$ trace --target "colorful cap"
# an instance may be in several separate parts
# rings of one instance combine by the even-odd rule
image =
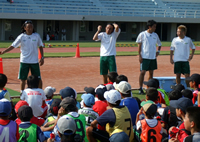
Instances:
[[[81,97],[83,100],[86,106],[87,105],[89,107],[93,106],[95,104],[95,100],[93,95],[91,94],[83,94]]]
[[[116,104],[116,101],[121,100],[121,94],[116,90],[109,90],[111,91],[107,91],[104,93],[104,97],[109,103],[113,104]]]
[[[0,116],[9,116],[12,110],[12,108],[11,104],[7,99],[3,98],[4,99],[0,99]]]
[[[63,135],[71,135],[75,133],[76,129],[76,124],[73,118],[72,118],[68,116],[64,115],[65,116],[60,117],[57,123],[57,128],[59,132]]]

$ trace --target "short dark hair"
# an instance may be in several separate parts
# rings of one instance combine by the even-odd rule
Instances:
[[[21,28],[21,33],[27,32],[24,30],[24,26],[25,28],[27,24],[32,24],[33,25],[33,22],[29,20],[28,20],[24,22]],[[35,34],[35,30],[33,26],[33,34],[34,32]]]
[[[195,107],[191,106],[193,107],[188,107],[186,110],[186,112],[188,115],[190,123],[192,120],[195,124],[195,128],[193,128],[199,131],[200,129],[200,120],[199,122],[200,114],[200,107]]]
[[[33,116],[33,112],[31,107],[29,106],[23,105],[25,106],[21,106],[18,111],[18,116],[22,122],[30,121]],[[21,112],[22,111],[24,112]]]
[[[156,88],[159,88],[159,80],[155,78],[152,79],[156,81],[154,82],[158,83],[156,84]]]
[[[178,90],[174,90],[170,92],[169,92],[168,96],[170,100],[177,100],[182,97],[182,95],[180,91]]]
[[[137,102],[140,110],[141,107],[140,104],[141,104],[141,100],[137,97],[133,97]]]
[[[39,86],[39,80],[38,76],[32,75],[27,78],[27,82],[28,88],[38,88]]]
[[[186,97],[192,100],[193,98],[193,92],[191,90],[187,89],[181,91],[182,96]]]
[[[120,105],[121,101],[122,100],[119,100],[115,102],[117,104],[113,104],[109,103],[110,104],[114,107],[116,107]]]
[[[109,23],[105,26],[111,25],[113,28],[113,32],[112,30],[112,34],[115,29],[114,25],[111,23]]]
[[[152,114],[154,113],[149,114],[151,113],[145,112],[148,119],[153,119],[156,114],[157,113]]]
[[[72,112],[77,111],[77,107],[74,107],[74,105],[71,105],[71,104],[66,107],[68,108],[65,108],[65,111],[68,112]]]
[[[1,74],[0,72],[0,87],[5,87],[6,83],[7,83],[7,76],[5,74]]]
[[[146,95],[148,96],[148,100],[155,101],[159,100],[158,99],[158,92],[156,88],[150,87],[146,90]]]
[[[149,25],[151,27],[155,24],[157,24],[157,22],[153,20],[149,20],[147,23],[147,29],[149,29]]]
[[[118,73],[116,72],[109,72],[107,76],[108,76],[108,77],[111,82],[115,82],[116,78],[118,75]]]
[[[124,81],[128,82],[128,78],[124,75],[118,75],[116,78],[115,82],[117,83],[115,84],[118,84],[122,81]]]

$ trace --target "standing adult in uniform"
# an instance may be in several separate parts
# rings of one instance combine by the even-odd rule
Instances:
[[[181,78],[180,80],[181,74],[184,74],[186,78],[190,76],[190,68],[189,61],[193,60],[192,59],[196,48],[193,43],[191,39],[191,38],[186,36],[187,29],[186,26],[182,25],[180,25],[177,29],[177,36],[179,37],[175,37],[172,41],[170,51],[170,63],[173,64],[174,64],[174,74],[176,74],[176,83],[179,84],[181,83]],[[186,80],[187,87],[189,87],[189,82],[190,81]],[[192,49],[192,53],[190,55],[190,48]],[[174,59],[173,56],[173,52],[174,54]]]
[[[21,46],[20,51],[21,49],[20,60],[20,66],[19,75],[18,77],[21,81],[20,85],[21,93],[25,88],[25,86],[29,70],[31,70],[31,74],[37,76],[40,80],[39,84],[39,88],[43,89],[42,88],[42,82],[41,78],[39,65],[42,66],[44,63],[43,48],[43,44],[39,34],[35,32],[32,21],[26,21],[22,26],[22,32],[16,39],[12,44],[12,45],[7,48],[6,50],[2,51],[0,51],[0,54],[3,54],[12,50],[13,49],[18,47]],[[38,62],[38,45],[42,58],[39,60],[39,64]]]
[[[139,55],[140,69],[139,84],[140,87],[139,92],[140,94],[144,94],[142,87],[143,85],[144,78],[146,71],[149,71],[149,75],[148,79],[154,78],[153,77],[153,72],[156,68],[157,70],[157,62],[156,57],[159,55],[161,47],[161,43],[159,38],[157,34],[155,32],[156,28],[156,24],[158,24],[153,20],[149,20],[147,23],[147,30],[140,33],[138,37],[137,38],[136,43],[137,41],[138,45],[139,51],[138,49]],[[156,43],[158,45],[158,49],[156,52]]]
[[[103,75],[103,83],[106,84],[107,84],[107,79],[108,69],[110,73],[111,72],[117,72],[116,62],[115,58],[116,54],[116,42],[117,38],[119,35],[121,30],[117,24],[113,23],[114,24],[107,24],[107,25],[105,29],[106,30],[105,32],[101,32],[102,26],[100,25],[98,26],[97,31],[94,36],[93,39],[93,40],[98,41],[100,40],[101,41],[100,56],[100,74]]]

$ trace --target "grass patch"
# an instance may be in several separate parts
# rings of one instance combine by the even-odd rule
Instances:
[[[133,92],[132,90],[133,97],[138,97],[140,100],[145,99],[145,95],[140,95],[138,90],[134,90]],[[80,102],[82,100],[81,97],[82,94],[78,94],[77,97],[77,101]],[[16,99],[12,99],[13,103],[15,104],[21,99],[19,98],[14,98]],[[8,89],[7,87],[7,89],[11,95],[12,97],[13,95],[10,91],[14,91],[11,89]],[[18,96],[21,94],[19,92],[15,91],[14,92],[18,95],[16,95],[14,96]],[[60,96],[55,96],[52,98],[56,98],[60,99],[62,97]]]

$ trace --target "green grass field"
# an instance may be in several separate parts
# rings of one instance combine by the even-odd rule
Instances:
[[[79,41],[75,42],[70,42],[54,41],[44,41],[42,42],[46,44],[45,45],[51,44],[52,45],[77,45],[75,44],[79,43],[79,45],[81,48],[84,47],[100,47],[100,42],[91,41],[89,42],[82,42],[84,41],[78,42]],[[12,41],[1,41],[0,48],[6,48],[12,44]],[[120,41],[115,44],[136,44],[136,42],[134,41],[124,41],[122,42]],[[165,47],[169,47],[171,44],[171,42],[162,42],[162,46]],[[194,44],[199,44],[200,46],[200,41],[195,41]],[[136,46],[137,48],[137,45]]]
[[[140,100],[145,99],[145,95],[139,95],[138,90],[134,90],[133,92],[132,90],[133,97],[138,97]],[[6,88],[9,92],[11,95],[12,96],[20,96],[20,92],[18,92],[8,88]],[[82,94],[78,94],[77,97],[77,101],[81,102],[80,101],[82,100],[81,97]],[[13,103],[15,104],[21,99],[17,98],[13,98],[15,99],[12,99]],[[60,98],[60,96],[54,96],[54,98]]]
[[[44,56],[47,57],[71,57],[75,56],[75,53],[73,52],[64,52],[60,53],[44,53]],[[90,41],[92,42],[79,42],[79,46],[82,48],[84,48],[89,47],[87,48],[94,47],[98,47],[100,46],[100,42],[96,42]],[[59,42],[54,41],[50,41],[48,42],[44,41],[45,44],[58,45],[75,45],[78,43],[76,42],[63,42],[57,41]],[[97,57],[101,54],[98,52],[81,52],[80,55],[82,57]],[[3,58],[18,58],[20,57],[20,53],[7,53],[0,56]],[[122,52],[117,52],[117,56],[131,56],[138,55],[138,53],[137,51],[131,52],[124,52],[120,51]],[[10,46],[12,42],[5,41],[0,43],[0,48],[4,48]],[[135,42],[129,41],[125,42],[117,42],[117,44],[135,44]],[[171,53],[168,51],[161,51],[160,55],[168,55]],[[171,42],[162,42],[162,46],[170,46]],[[200,51],[196,50],[195,53],[196,54],[200,54]],[[200,46],[200,42],[194,42],[195,44],[199,44]]]

